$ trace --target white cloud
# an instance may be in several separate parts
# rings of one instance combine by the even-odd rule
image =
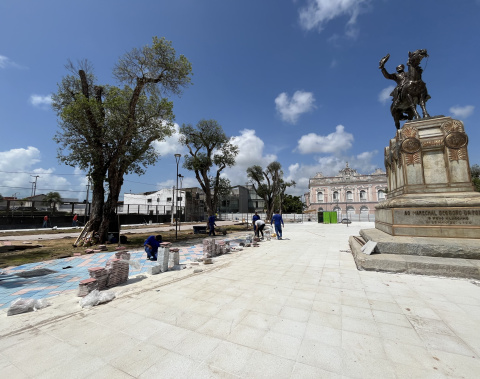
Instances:
[[[277,160],[277,156],[273,154],[264,154],[264,143],[256,134],[255,130],[249,129],[240,130],[240,135],[231,138],[231,142],[239,147],[239,153],[236,158],[235,162],[235,166],[231,168],[227,168],[223,171],[225,176],[230,180],[233,185],[241,184],[247,182],[247,176],[246,172],[247,168],[255,165],[259,165],[265,167],[270,163]]]
[[[356,27],[356,22],[359,15],[371,1],[369,0],[307,0],[307,5],[303,6],[299,11],[299,18],[301,26],[307,30],[317,29],[320,33],[325,28],[326,24],[336,18],[346,16],[349,18],[346,24],[346,36],[350,38],[356,38],[358,34],[358,30]]]
[[[187,149],[179,143],[180,134],[179,133],[179,126],[176,122],[174,125],[174,131],[172,135],[168,137],[163,141],[155,141],[151,144],[155,149],[161,156],[165,156],[172,155],[172,156],[177,153],[184,154]]]
[[[24,68],[22,67],[7,57],[2,55],[0,55],[0,69],[5,69],[10,67],[17,68]]]
[[[55,170],[51,168],[47,169],[43,168],[34,168],[34,166],[41,162],[41,153],[37,148],[30,146],[29,147],[13,149],[6,151],[0,151],[0,193],[4,196],[11,196],[15,193],[18,198],[30,197],[32,193],[32,183],[35,179],[34,176],[38,175],[36,190],[36,194],[47,193],[53,191],[57,191],[65,198],[75,198],[81,200],[85,199],[86,189],[86,180],[84,175],[76,176],[71,176],[72,180],[79,183],[72,183],[64,177],[55,174]],[[81,174],[81,170],[75,169],[74,174]]]
[[[390,93],[394,90],[395,86],[391,85],[393,86],[389,86],[383,89],[378,96],[378,101],[384,104],[389,100],[391,99]]]
[[[288,94],[284,93],[279,94],[275,100],[276,107],[277,111],[281,114],[283,120],[290,123],[295,124],[301,114],[311,111],[315,108],[314,103],[315,99],[312,92],[308,92],[300,91],[296,91],[291,99],[289,99]]]
[[[472,105],[463,106],[463,107],[457,105],[450,108],[449,110],[452,114],[454,117],[465,118],[466,118],[473,114],[474,110],[474,106]]]
[[[345,131],[344,125],[338,125],[335,132],[328,134],[330,135],[324,136],[318,135],[314,133],[310,133],[301,137],[295,150],[302,154],[323,153],[329,153],[338,154],[350,148],[354,140],[353,135]]]
[[[29,100],[32,105],[39,108],[49,108],[52,102],[52,100],[51,95],[45,95],[45,96],[33,94],[34,95],[31,95]]]

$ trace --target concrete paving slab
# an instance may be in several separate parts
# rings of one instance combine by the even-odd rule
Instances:
[[[358,271],[348,247],[348,237],[369,225],[328,225],[305,223],[286,226],[284,235],[290,239],[261,242],[259,248],[249,248],[223,257],[202,273],[193,275],[181,271],[161,274],[128,284],[113,302],[88,309],[81,309],[68,293],[53,297],[51,306],[37,312],[8,317],[0,310],[0,369],[10,377],[125,377],[196,377],[241,378],[264,377],[286,378],[311,377],[334,378],[399,378],[408,377],[431,378],[475,378],[480,372],[480,350],[478,326],[480,319],[480,287],[470,280],[364,271]],[[62,358],[55,363],[48,360],[64,352]]]

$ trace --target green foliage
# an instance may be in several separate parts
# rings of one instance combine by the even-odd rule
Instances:
[[[189,171],[193,171],[200,185],[206,196],[206,205],[210,216],[214,214],[217,206],[220,192],[226,185],[220,175],[224,168],[234,166],[239,147],[231,143],[229,138],[225,134],[221,125],[215,120],[210,120],[200,120],[195,127],[189,125],[183,124],[180,129],[181,136],[180,143],[187,147],[189,152],[184,157],[184,162],[183,167]],[[215,175],[211,176],[210,171],[216,168]]]
[[[218,192],[219,197],[223,198],[229,196],[231,192],[231,183],[229,179],[224,177],[220,177],[219,179]],[[212,184],[216,180],[212,177],[210,179]]]
[[[52,207],[52,211],[55,211],[55,204],[61,202],[61,195],[57,192],[50,192],[46,194],[43,201],[44,202],[48,204]]]
[[[474,164],[476,165],[471,166],[471,174],[472,182],[475,191],[480,192],[480,167],[478,164]]]
[[[76,66],[69,62],[66,67],[72,73],[63,78],[59,84],[57,93],[53,95],[53,107],[57,113],[60,130],[55,134],[54,139],[58,144],[57,157],[63,163],[88,171],[93,183],[92,216],[95,220],[102,216],[102,228],[107,229],[109,216],[115,209],[123,182],[124,175],[130,173],[143,174],[148,166],[154,164],[158,159],[159,155],[152,145],[154,141],[161,141],[172,134],[174,117],[173,104],[165,95],[170,94],[180,95],[184,87],[190,84],[191,64],[183,55],[177,57],[171,43],[163,38],[154,37],[151,46],[145,46],[140,49],[133,49],[120,58],[114,69],[114,76],[124,87],[97,84],[91,65],[86,61],[82,61]],[[108,180],[109,194],[104,204],[104,180]]]
[[[286,194],[283,200],[282,209],[283,213],[302,213],[303,208],[304,204],[302,203],[301,198],[300,196],[294,196],[287,194]]]
[[[247,169],[247,177],[252,180],[254,190],[265,202],[267,217],[267,219],[271,219],[275,206],[281,208],[285,194],[286,188],[295,184],[295,182],[285,182],[283,178],[283,172],[281,169],[281,164],[276,161],[270,163],[264,171],[261,166],[256,165],[252,166]]]

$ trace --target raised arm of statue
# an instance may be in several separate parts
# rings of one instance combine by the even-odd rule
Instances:
[[[386,56],[381,59],[379,63],[379,67],[380,69],[384,68],[385,63],[387,62],[390,56],[390,54],[387,54]]]

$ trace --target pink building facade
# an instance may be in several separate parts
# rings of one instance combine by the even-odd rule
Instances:
[[[339,220],[348,216],[349,219],[370,221],[375,212],[375,206],[378,202],[386,199],[387,185],[387,179],[386,172],[378,168],[371,174],[359,174],[346,163],[346,167],[340,171],[336,176],[327,177],[319,173],[309,180],[309,192],[305,194],[307,209],[312,212],[327,211],[336,211],[338,215]]]

